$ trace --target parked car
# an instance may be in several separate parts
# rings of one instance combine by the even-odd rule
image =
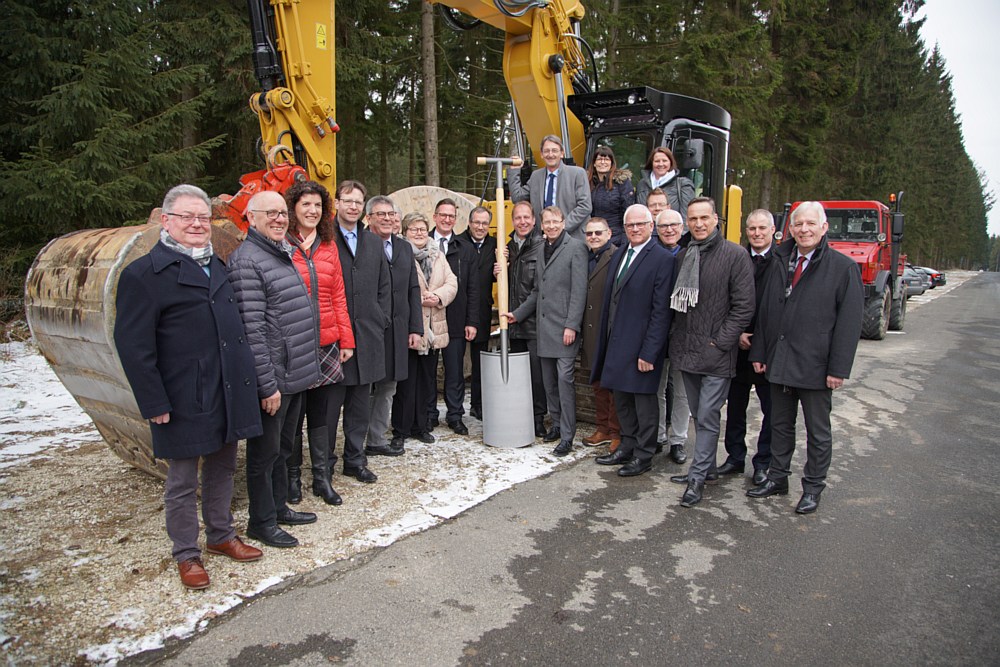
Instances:
[[[902,279],[906,286],[906,293],[906,297],[923,295],[929,286],[929,276],[923,272],[917,270],[910,265],[905,265]]]
[[[928,274],[931,280],[930,289],[933,289],[938,286],[946,284],[946,277],[944,273],[928,267],[918,267],[920,266],[914,267],[925,272]]]

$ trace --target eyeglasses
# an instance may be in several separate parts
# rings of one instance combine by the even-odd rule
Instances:
[[[557,155],[561,153],[561,149],[546,149],[541,151],[542,156],[543,155]]]
[[[202,224],[211,224],[211,215],[194,215],[186,213],[182,214],[167,212],[166,215],[179,218],[184,224],[192,224],[196,221]]]
[[[624,223],[624,227],[633,229],[637,229],[652,224],[645,220],[644,222],[628,222]]]
[[[679,227],[683,224],[679,222],[675,222],[673,223],[665,223],[657,224],[657,229],[664,229],[674,227]]]
[[[260,210],[254,209],[253,211],[256,213],[264,213],[267,219],[271,221],[277,220],[280,217],[288,218],[289,214],[288,210]]]
[[[384,220],[392,218],[394,215],[394,211],[380,211],[378,212],[374,212],[369,214],[369,216],[377,219]]]
[[[337,199],[337,201],[342,202],[345,206],[356,207],[360,207],[364,205],[364,200],[344,199]]]
[[[483,226],[487,227],[491,224],[489,220],[483,221],[474,220],[469,223],[472,226],[478,226],[476,227]]]
[[[599,236],[604,234],[607,230],[587,230],[584,232],[586,236]]]
[[[420,234],[427,234],[428,232],[427,228],[417,227],[409,227],[406,231],[407,233]]]
[[[457,216],[454,214],[448,214],[435,212],[434,216],[447,220],[452,220],[456,219]]]
[[[564,221],[560,219],[551,219],[542,221],[542,226],[556,226],[564,223]]]
[[[611,161],[611,159],[609,156],[599,155],[594,158],[594,161]]]

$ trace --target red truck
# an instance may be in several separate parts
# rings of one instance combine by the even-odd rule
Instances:
[[[904,221],[900,207],[903,193],[890,195],[890,205],[874,200],[854,200],[820,201],[825,211],[829,228],[827,234],[829,246],[854,260],[859,266],[864,287],[865,301],[862,325],[862,338],[882,340],[888,330],[902,330],[906,313],[906,296],[902,276],[905,257],[901,255]],[[781,238],[790,239],[788,228],[790,215],[785,214],[781,229]],[[791,213],[802,202],[796,202],[785,208]]]

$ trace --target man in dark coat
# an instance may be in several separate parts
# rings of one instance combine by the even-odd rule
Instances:
[[[534,313],[537,327],[538,355],[541,361],[548,408],[554,422],[552,429],[543,439],[547,442],[560,441],[553,451],[554,456],[564,456],[570,453],[576,430],[576,398],[574,380],[574,367],[580,344],[579,336],[586,304],[588,258],[585,244],[566,233],[562,213],[557,206],[544,208],[542,215],[543,243],[535,252],[541,255],[533,289],[526,300],[512,313],[506,313],[510,322]]]
[[[247,482],[249,505],[248,536],[270,546],[283,548],[297,546],[298,540],[277,526],[313,523],[317,518],[314,513],[292,511],[287,504],[287,459],[291,451],[280,447],[281,433],[287,422],[297,423],[305,391],[319,380],[318,349],[318,326],[311,299],[301,276],[292,261],[293,248],[285,238],[289,223],[287,203],[278,192],[262,191],[254,195],[249,202],[247,215],[250,226],[245,240],[229,257],[228,276],[234,291],[255,363],[263,433],[247,441]]]
[[[651,213],[644,205],[634,204],[625,211],[624,224],[628,244],[618,249],[612,259],[606,282],[597,352],[590,380],[612,390],[621,427],[621,443],[614,453],[596,458],[598,465],[622,465],[617,474],[623,477],[639,475],[651,469],[651,461],[655,453],[658,412],[656,393],[665,357],[671,318],[669,302],[673,272],[674,258],[652,238],[653,224]]]
[[[343,367],[345,380],[338,384],[328,418],[331,452],[335,451],[336,427],[343,407],[344,450],[343,473],[365,483],[375,483],[378,477],[368,467],[368,461],[364,451],[364,443],[368,430],[371,411],[370,399],[372,384],[386,377],[386,349],[387,331],[391,322],[391,280],[382,240],[359,223],[364,211],[366,189],[359,181],[345,180],[337,188],[335,203],[337,223],[335,237],[342,269],[350,319],[354,330],[356,345],[355,354]],[[335,463],[331,455],[331,466]]]
[[[470,212],[468,229],[459,236],[473,245],[478,255],[479,307],[477,332],[470,344],[471,378],[470,403],[470,415],[476,419],[482,420],[481,353],[487,350],[491,331],[493,300],[493,286],[495,279],[493,271],[496,260],[497,240],[489,234],[491,214],[485,207],[477,206]]]
[[[588,248],[588,266],[587,299],[582,332],[581,367],[589,378],[593,367],[593,360],[596,354],[608,269],[616,247],[611,241],[612,234],[608,222],[603,218],[595,217],[586,222],[585,237]],[[620,427],[611,391],[595,382],[591,384],[594,393],[595,415],[595,432],[581,440],[587,446],[609,445],[610,451],[614,452],[620,444]]]
[[[765,374],[771,385],[772,455],[767,481],[746,493],[752,498],[787,494],[791,460],[795,446],[795,427],[798,405],[802,405],[807,437],[807,455],[802,482],[803,493],[796,508],[797,513],[811,513],[817,509],[832,455],[832,436],[830,418],[833,391],[841,387],[850,374],[860,336],[864,297],[860,273],[856,262],[828,247],[826,236],[828,226],[824,209],[818,202],[803,202],[792,212],[790,228],[794,243],[785,243],[776,248],[768,274],[749,357],[756,371]]]
[[[719,229],[714,200],[700,196],[690,202],[686,218],[692,241],[678,254],[679,268],[671,299],[671,307],[675,312],[669,350],[670,362],[681,371],[691,412],[695,421],[696,443],[692,462],[687,474],[672,477],[671,481],[688,484],[680,503],[687,508],[700,502],[706,477],[715,471],[722,406],[727,397],[730,382],[735,373],[739,337],[753,317],[755,300],[752,266],[748,255],[742,247],[724,238]]]
[[[242,561],[258,560],[263,552],[242,543],[234,530],[231,503],[238,440],[261,434],[254,363],[224,263],[213,253],[211,242],[211,208],[208,196],[196,186],[178,185],[168,192],[162,205],[160,241],[147,254],[131,263],[122,273],[116,293],[115,345],[142,417],[149,420],[155,457],[169,460],[164,499],[166,527],[183,586],[199,590],[210,585],[198,545],[199,526],[197,512],[198,470],[201,462],[202,516],[206,527],[207,551]]]
[[[766,478],[766,472],[770,462],[771,427],[770,418],[770,386],[763,374],[754,373],[749,357],[752,335],[763,294],[766,273],[773,256],[772,247],[775,226],[772,214],[765,209],[757,209],[748,214],[745,231],[748,241],[747,249],[753,262],[756,303],[755,316],[740,336],[737,360],[736,374],[731,383],[727,399],[726,425],[724,441],[728,459],[718,469],[718,475],[741,474],[745,471],[747,414],[751,390],[755,388],[762,410],[762,424],[757,439],[757,453],[752,457],[754,485],[762,484]]]
[[[449,343],[442,351],[444,371],[444,392],[447,411],[446,422],[453,432],[460,435],[468,435],[468,430],[463,421],[465,388],[464,363],[467,342],[475,340],[479,329],[480,306],[479,271],[479,256],[473,245],[454,232],[458,207],[452,199],[444,198],[436,204],[433,217],[435,226],[431,242],[438,244],[457,280],[458,291],[454,300],[445,308],[448,325]],[[433,425],[438,424],[438,412],[435,395],[428,406],[428,421]]]
[[[408,378],[408,350],[418,348],[423,332],[421,295],[412,248],[408,242],[394,235],[395,212],[392,200],[384,196],[375,196],[369,200],[367,207],[369,227],[379,239],[388,263],[390,277],[391,313],[390,325],[386,332],[385,344],[386,376],[372,385],[369,422],[365,443],[365,455],[399,456],[404,454],[403,438],[393,438],[391,444],[386,442],[391,405],[398,383]]]

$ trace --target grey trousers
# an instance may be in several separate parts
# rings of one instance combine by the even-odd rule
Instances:
[[[801,403],[806,429],[806,460],[801,483],[804,492],[819,495],[826,487],[825,481],[832,457],[832,434],[830,418],[832,407],[832,391],[828,389],[810,390],[771,384],[771,459],[768,474],[769,479],[779,483],[789,477],[791,460],[795,449],[795,428],[799,402]]]
[[[397,381],[389,379],[384,379],[373,384],[370,400],[370,416],[365,441],[365,445],[369,447],[385,446],[387,444],[386,433],[389,427],[391,404],[397,388]]]
[[[694,455],[688,471],[689,480],[703,482],[708,472],[716,468],[716,457],[720,432],[721,410],[728,394],[730,379],[726,378],[682,372],[682,375],[691,411],[695,421],[696,439]]]
[[[198,545],[199,529],[197,501],[199,462],[201,460],[202,517],[205,524],[208,544],[220,544],[236,537],[231,510],[233,490],[233,477],[236,465],[237,443],[224,444],[218,451],[206,456],[177,459],[170,459],[164,495],[164,507],[167,533],[173,544],[172,555],[177,562],[200,556],[201,551]]]
[[[540,357],[543,381],[545,388],[548,411],[553,421],[554,426],[559,426],[562,439],[573,441],[576,433],[576,399],[574,381],[574,366],[575,358],[560,358]]]
[[[658,435],[657,442],[672,445],[684,445],[687,440],[691,414],[686,390],[681,373],[675,366],[671,364],[668,357],[664,364],[657,396],[659,411]],[[666,408],[666,391],[668,384],[668,380],[672,380],[672,390],[669,434],[667,429]]]

